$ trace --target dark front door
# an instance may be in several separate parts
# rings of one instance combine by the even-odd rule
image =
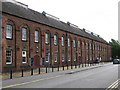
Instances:
[[[34,58],[34,65],[35,67],[39,67],[40,65],[40,56],[39,55],[35,55]]]

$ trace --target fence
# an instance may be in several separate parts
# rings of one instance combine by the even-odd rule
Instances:
[[[103,63],[99,63],[95,64],[96,63],[92,64],[79,64],[75,65],[77,64],[74,65],[70,64],[72,65],[60,66],[52,67],[54,66],[50,67],[46,66],[47,67],[41,67],[41,66],[37,68],[33,68],[28,70],[23,69],[17,72],[12,70],[11,70],[7,73],[2,74],[3,79],[10,79],[22,77],[27,76],[29,76],[41,74],[52,72],[61,71],[73,69],[81,68],[86,67],[98,65]]]

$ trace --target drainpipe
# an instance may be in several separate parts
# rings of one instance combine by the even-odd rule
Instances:
[[[16,67],[16,27],[15,29],[15,69]]]
[[[66,59],[66,63],[68,66],[68,49],[67,40],[68,36],[66,31],[66,36],[65,43],[66,49],[65,47]]]

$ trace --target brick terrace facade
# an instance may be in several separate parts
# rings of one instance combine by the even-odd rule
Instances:
[[[109,61],[111,56],[111,46],[107,43],[106,43],[91,39],[89,37],[85,37],[80,35],[74,34],[73,32],[65,31],[61,29],[50,26],[33,21],[10,14],[3,11],[2,16],[2,68],[3,72],[5,71],[12,70],[16,70],[27,69],[35,67],[44,66],[62,66],[79,64],[86,63],[94,63],[94,62],[98,56],[99,59],[101,56],[102,61]],[[12,50],[12,63],[10,64],[6,64],[6,50],[8,49]],[[6,38],[6,35],[7,25],[11,25],[12,27],[12,38],[10,39]],[[22,29],[23,27],[26,28],[27,32],[27,37],[26,41],[23,41],[22,38]],[[22,58],[23,60],[22,54],[22,50],[26,50],[27,54],[27,61],[26,63],[22,63]],[[38,42],[35,42],[35,30],[39,31],[38,32],[39,40]],[[46,44],[45,41],[45,33],[48,33],[49,40],[47,41],[50,43]],[[49,51],[49,62],[46,62],[46,52]],[[57,35],[57,45],[54,44],[54,35]],[[32,57],[34,60],[34,65],[32,66],[30,65],[30,61]],[[64,38],[64,46],[62,46],[62,41],[61,37],[63,36]],[[57,51],[57,60],[55,63],[55,51]],[[62,54],[64,51],[64,61],[62,61]],[[35,56],[38,55],[39,57],[38,62],[37,62]],[[68,38],[70,38],[70,46],[68,46]],[[78,46],[78,42],[80,39],[80,47]],[[73,43],[74,38],[76,43],[74,48],[74,41]],[[88,50],[87,48],[87,44],[85,43],[88,43]],[[74,62],[74,58],[76,57],[76,59]],[[37,64],[35,63],[39,63],[39,65],[35,65]],[[70,54],[70,59],[69,56],[69,52]],[[84,41],[84,46],[83,44]]]

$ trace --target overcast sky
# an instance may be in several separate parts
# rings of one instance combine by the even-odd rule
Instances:
[[[106,40],[109,41],[110,41],[112,37],[113,39],[118,40],[118,1],[120,1],[120,0],[16,0],[28,5],[28,7],[32,9],[40,12],[44,11],[59,18],[63,21],[65,22],[69,21],[69,22],[74,24],[78,26],[82,29],[83,28],[87,29],[85,30],[90,30],[90,31],[98,34]]]

